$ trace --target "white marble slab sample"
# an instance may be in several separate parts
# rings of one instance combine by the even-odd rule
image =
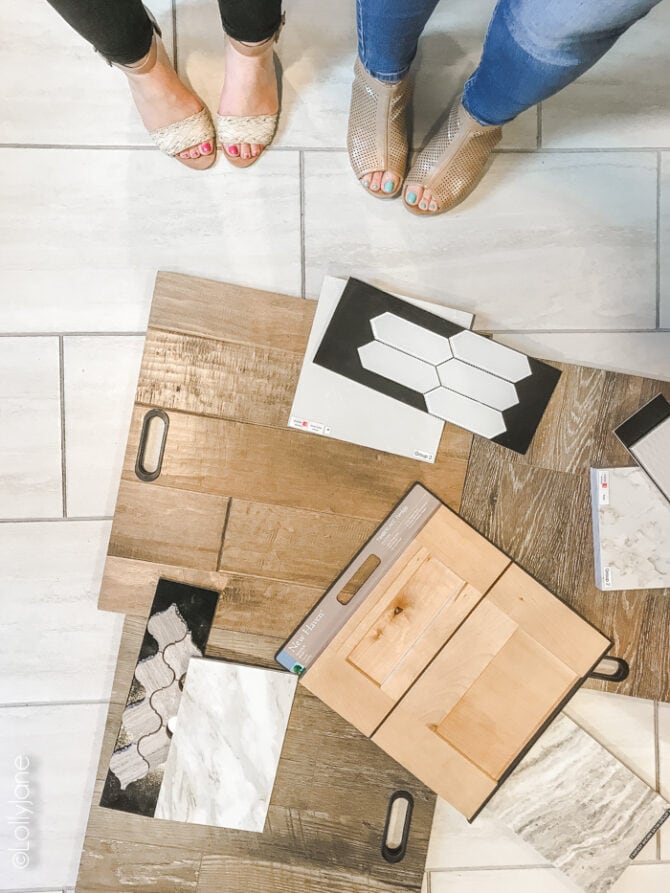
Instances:
[[[603,590],[627,590],[670,587],[670,505],[644,471],[637,467],[591,469],[591,487],[593,514],[594,558],[596,586]]]
[[[263,831],[297,682],[297,676],[285,672],[207,659],[193,658],[189,664],[173,737],[154,816],[179,821],[258,832]]]
[[[589,734],[563,714],[552,723],[496,793],[481,814],[502,821],[587,893],[605,893],[639,854],[649,835],[658,830],[662,821],[670,815],[670,804],[611,754]]]

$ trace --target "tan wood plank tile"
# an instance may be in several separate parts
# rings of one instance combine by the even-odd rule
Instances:
[[[163,272],[158,272],[148,327],[244,344],[254,344],[291,351],[304,351],[311,328],[315,307],[314,303],[286,296],[211,280]]]
[[[372,521],[329,513],[307,511],[285,506],[269,505],[233,498],[221,558],[220,569],[300,583],[312,586],[327,587],[372,534],[376,526]]]
[[[216,570],[229,501],[226,497],[154,487],[138,480],[121,480],[109,547],[109,554],[117,557],[152,561],[181,566],[195,566],[203,570]]]
[[[463,452],[463,438],[457,435],[449,438],[437,464],[430,465],[287,429],[264,427],[188,414],[172,412],[161,473],[153,485],[248,500],[347,515],[354,509],[358,517],[379,522],[415,480],[422,482],[450,505],[458,507],[467,465]],[[148,408],[136,405],[131,424],[128,447],[122,478],[135,481],[135,464],[143,418]]]
[[[146,338],[141,375],[136,396],[138,402],[174,410],[281,427],[287,425],[303,357],[302,353],[256,345],[225,342],[150,329]]]

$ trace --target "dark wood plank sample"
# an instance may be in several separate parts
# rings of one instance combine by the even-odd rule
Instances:
[[[474,439],[461,508],[462,516],[613,641],[612,654],[623,658],[630,664],[630,676],[620,684],[590,679],[586,686],[638,697],[670,701],[670,590],[599,591],[594,580],[589,467],[630,466],[630,458],[615,436],[612,429],[656,393],[670,394],[670,383],[559,363],[563,375],[527,455],[520,457],[480,438]]]
[[[150,604],[159,578],[216,590],[220,596],[206,655],[269,666],[279,645],[396,502],[417,478],[455,509],[459,506],[472,437],[468,432],[446,425],[437,463],[430,465],[287,429],[286,423],[314,312],[312,302],[169,274],[158,275],[99,606],[127,614],[97,783],[82,860],[78,890],[119,890],[118,864],[125,846],[136,845],[138,859],[128,849],[133,890],[176,890],[168,871],[161,882],[159,866],[174,848],[177,863],[184,851],[206,857],[199,881],[203,890],[335,893],[365,889],[394,893],[420,890],[435,798],[427,788],[311,694],[301,690],[292,713],[264,834],[256,834],[160,821],[142,816],[120,814],[97,805]],[[389,796],[398,789],[410,790],[415,800],[408,852],[402,861],[394,865],[381,858],[381,841]],[[154,481],[138,480],[135,469],[144,416],[153,408],[165,412],[169,422],[161,471]],[[190,890],[197,874],[182,883]]]

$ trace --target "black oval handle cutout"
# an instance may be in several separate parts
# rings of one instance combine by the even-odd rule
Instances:
[[[164,411],[157,409],[148,410],[144,418],[141,431],[135,468],[136,476],[141,480],[149,482],[155,480],[160,475],[165,449],[169,423],[169,418]]]
[[[625,680],[629,674],[629,664],[622,658],[610,656],[606,656],[598,663],[594,669],[587,677],[612,682],[619,682]]]
[[[387,862],[396,863],[402,860],[406,853],[414,802],[411,794],[405,790],[396,791],[391,797],[390,796],[382,842],[382,856]]]

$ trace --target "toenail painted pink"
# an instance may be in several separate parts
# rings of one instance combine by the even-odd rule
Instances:
[[[208,154],[212,152],[212,147],[211,143],[207,142],[202,144],[201,145],[201,149],[204,154]]]
[[[230,147],[229,145],[227,150],[229,154],[233,156],[237,156],[240,154],[239,151],[239,147],[236,145],[231,145]]]
[[[185,159],[190,157],[189,153],[187,152],[181,152],[180,155],[180,157]]]

